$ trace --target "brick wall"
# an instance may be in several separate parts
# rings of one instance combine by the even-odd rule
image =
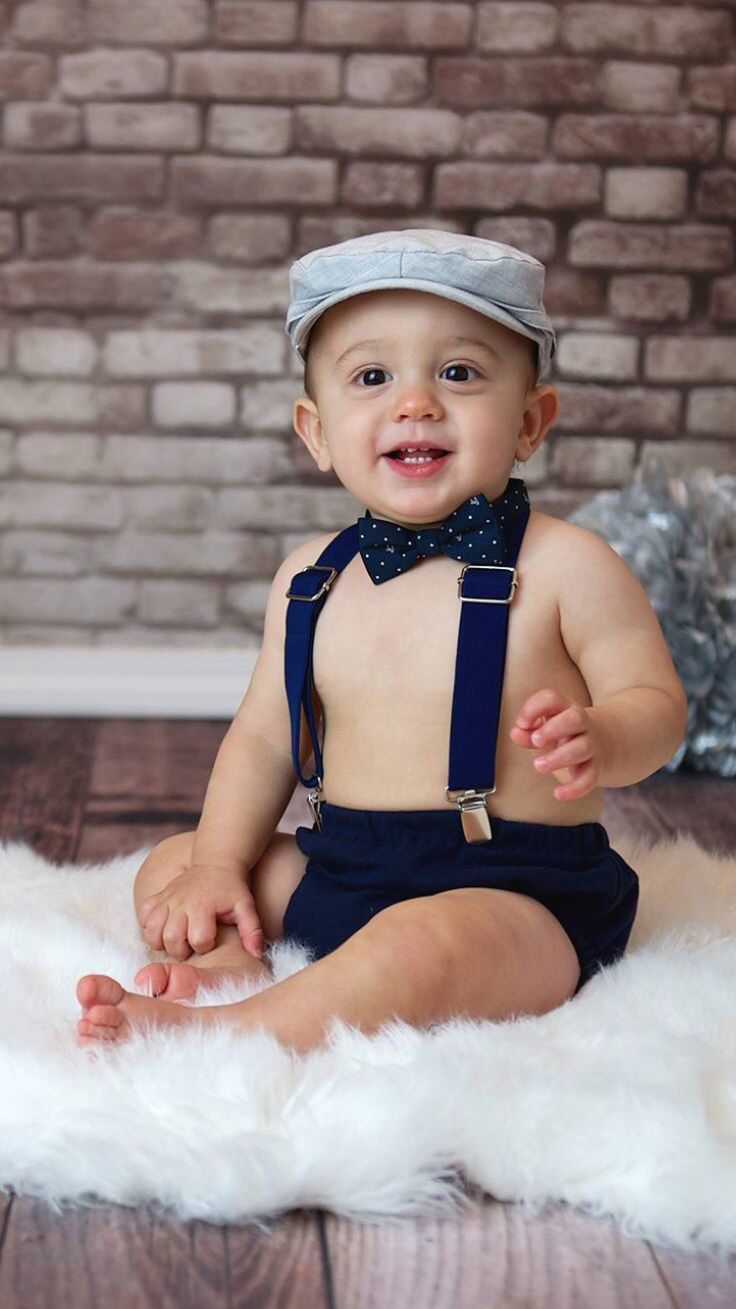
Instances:
[[[1,4],[0,320],[0,641],[9,644],[257,644],[270,576],[296,540],[346,524],[354,512],[352,497],[317,471],[290,426],[301,371],[283,329],[289,261],[309,248],[382,227],[437,226],[512,241],[548,264],[547,303],[559,332],[559,354],[551,377],[562,395],[560,420],[525,472],[536,506],[564,515],[600,488],[625,484],[649,447],[665,451],[672,469],[734,468],[736,443],[736,281],[733,222],[736,212],[736,66],[733,59],[736,0],[659,4],[337,0],[30,0]]]

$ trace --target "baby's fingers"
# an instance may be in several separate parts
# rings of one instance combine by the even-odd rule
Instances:
[[[521,746],[533,748],[531,738],[531,730],[523,728],[516,725],[510,730],[510,736],[513,742]]]
[[[152,913],[161,903],[161,899],[160,894],[154,894],[143,901],[140,906],[138,912],[139,923],[142,929],[145,928],[149,918]]]
[[[212,911],[202,910],[189,911],[188,920],[188,940],[194,952],[198,954],[208,953],[214,948],[217,940],[218,927],[216,914]]]
[[[187,914],[182,910],[170,911],[162,935],[164,948],[168,954],[179,960],[186,960],[192,952],[187,936],[188,928]]]
[[[141,917],[141,932],[146,943],[152,950],[160,950],[164,949],[162,934],[167,921],[169,910],[166,901],[153,905],[144,921]]]
[[[588,734],[584,733],[574,737],[562,737],[557,748],[548,748],[545,753],[534,760],[534,764],[538,771],[551,772],[577,764],[581,764],[592,758],[592,745]]]
[[[232,916],[236,922],[241,940],[246,951],[258,958],[262,958],[264,936],[260,921],[252,897],[249,896],[246,900],[237,902],[233,907]]]
[[[531,717],[520,714],[510,732],[510,736],[515,743],[528,748],[538,748],[532,740],[532,734],[547,722],[547,716],[538,713]],[[524,725],[519,724],[520,719]]]
[[[571,768],[572,777],[570,782],[555,787],[553,794],[554,798],[559,801],[567,801],[579,799],[590,793],[599,783],[599,771],[597,763],[591,760],[580,766]]]

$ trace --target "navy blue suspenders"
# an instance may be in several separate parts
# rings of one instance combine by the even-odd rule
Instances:
[[[526,506],[505,528],[508,561],[503,565],[464,564],[458,579],[458,594],[461,601],[450,731],[448,783],[445,789],[446,799],[459,807],[465,840],[473,842],[493,839],[484,797],[495,792],[495,759],[508,629],[508,608],[518,584],[516,565],[530,511]],[[303,568],[293,576],[287,596],[285,651],[285,680],[291,723],[291,743],[295,772],[300,782],[310,789],[307,797],[317,826],[321,831],[320,805],[322,797],[323,769],[321,749],[312,708],[312,660],[315,626],[332,582],[358,551],[358,523],[353,523],[338,534],[319,556],[317,563]],[[308,779],[301,771],[299,752],[302,705],[313,746],[315,773]]]

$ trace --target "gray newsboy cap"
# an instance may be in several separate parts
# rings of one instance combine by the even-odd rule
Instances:
[[[406,288],[429,292],[461,303],[538,343],[537,381],[544,374],[556,350],[555,332],[542,300],[545,274],[544,265],[532,256],[504,243],[444,230],[408,229],[372,233],[308,252],[292,264],[289,271],[290,301],[286,317],[286,330],[297,353],[305,361],[305,347],[310,330],[324,311],[338,302],[369,291],[390,288]]]

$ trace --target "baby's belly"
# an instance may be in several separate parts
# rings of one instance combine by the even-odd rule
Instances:
[[[329,802],[349,808],[403,810],[451,808],[444,791],[448,783],[449,744],[458,634],[457,562],[443,557],[423,561],[404,578],[392,581],[389,588],[372,586],[359,559],[349,563],[317,623],[314,650],[315,687],[325,718],[323,754],[323,795]],[[495,793],[485,798],[489,813],[511,820],[566,825],[599,820],[604,796],[600,788],[575,801],[557,801],[552,794],[561,779],[537,773],[533,761],[542,751],[517,745],[509,736],[519,710],[531,695],[550,686],[574,703],[591,704],[584,677],[570,659],[561,640],[554,585],[546,571],[521,566],[534,540],[528,529],[520,557],[520,584],[510,612],[497,742],[489,741],[489,757],[495,758]]]
[[[444,793],[448,782],[449,725],[446,733],[427,729],[426,722],[397,719],[395,706],[383,719],[377,715],[370,726],[349,716],[343,724],[329,723],[323,746],[323,799],[342,807],[385,810],[443,809],[451,806]],[[496,754],[495,793],[486,797],[487,812],[510,820],[562,825],[599,821],[603,806],[603,790],[598,788],[577,801],[557,801],[552,793],[559,779],[537,775],[532,761],[541,751],[519,747],[512,741],[505,742],[514,720],[505,721],[502,715]]]

